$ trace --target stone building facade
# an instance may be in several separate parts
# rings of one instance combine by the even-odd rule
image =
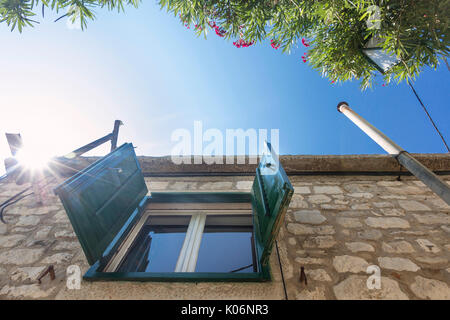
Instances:
[[[375,156],[346,156],[282,157],[282,162],[295,189],[294,195],[277,241],[288,299],[450,299],[450,207],[414,177],[404,175],[397,179],[398,165],[391,157]],[[89,266],[58,197],[50,194],[44,206],[36,206],[33,197],[28,197],[4,210],[7,224],[0,223],[0,299],[286,299],[276,249],[273,250],[270,262],[273,281],[261,283],[221,283],[93,282],[82,281],[80,289],[67,289],[67,266],[78,265],[83,274]],[[167,159],[139,158],[150,191],[250,191],[254,176],[250,175],[254,167],[246,165],[223,172],[224,165],[193,167],[188,174],[186,168],[171,170]],[[441,177],[449,183],[450,158],[446,155],[422,155],[419,159],[433,169],[442,173]],[[2,181],[0,185],[0,203],[24,189],[26,185],[17,186],[13,181]],[[371,274],[366,271],[370,265],[378,266],[381,273],[381,288],[368,289],[367,281]],[[47,275],[39,285],[37,278],[50,263],[55,266],[56,280],[51,280]],[[301,266],[306,271],[307,285],[299,280]]]

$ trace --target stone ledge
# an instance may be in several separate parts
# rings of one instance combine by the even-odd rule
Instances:
[[[389,155],[381,155],[376,154],[372,155],[284,155],[279,157],[287,175],[371,175],[410,174],[405,168],[401,169],[395,158]],[[254,175],[256,168],[256,164],[248,164],[248,157],[235,157],[234,164],[194,164],[178,164],[173,163],[170,156],[157,157],[139,156],[139,160],[144,176],[172,176],[176,175],[193,176],[206,174],[215,175]],[[411,154],[418,160],[430,169],[439,174],[450,174],[450,154]],[[96,161],[100,157],[81,157],[75,160],[57,159],[63,165],[53,165],[51,170],[56,170],[62,174],[68,176]],[[11,166],[11,157],[5,160],[5,167]],[[244,164],[236,164],[239,158]]]

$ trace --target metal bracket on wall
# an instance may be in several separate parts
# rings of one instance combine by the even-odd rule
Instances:
[[[55,279],[55,272],[54,267],[53,265],[49,265],[45,271],[38,277],[38,283],[41,284],[41,280],[44,276],[48,274],[50,275],[50,279],[53,280]]]

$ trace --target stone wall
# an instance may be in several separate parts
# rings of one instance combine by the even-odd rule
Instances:
[[[407,176],[398,181],[392,176],[290,176],[296,190],[278,239],[279,250],[289,299],[450,299],[450,208],[419,181]],[[66,286],[66,270],[69,265],[79,265],[84,273],[88,265],[63,208],[55,196],[49,195],[47,205],[36,207],[32,195],[5,210],[6,225],[0,223],[0,299],[206,299],[285,299],[276,250],[271,254],[273,281],[266,283],[174,283],[82,282],[80,290],[69,290]],[[191,190],[206,191],[249,191],[254,177],[170,177],[146,178],[150,190],[157,191]],[[369,276],[366,272],[368,265],[378,265],[381,270],[381,289],[368,289],[366,283]],[[0,188],[0,203],[25,188],[12,183],[1,183]],[[39,285],[35,279],[50,264],[55,265],[56,279],[51,281],[47,275]],[[301,266],[306,271],[307,285],[299,281]]]

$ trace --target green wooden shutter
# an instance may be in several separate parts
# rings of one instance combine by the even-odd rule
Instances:
[[[91,265],[101,258],[103,253],[113,239],[148,192],[132,143],[128,143],[123,145],[70,178],[55,188],[55,192],[60,198],[89,263]]]
[[[263,265],[267,264],[273,245],[285,216],[294,190],[277,156],[269,143],[267,145],[269,151],[268,154],[263,155],[256,171],[256,176],[252,188],[252,202],[255,232],[255,244],[258,257],[261,264]]]

